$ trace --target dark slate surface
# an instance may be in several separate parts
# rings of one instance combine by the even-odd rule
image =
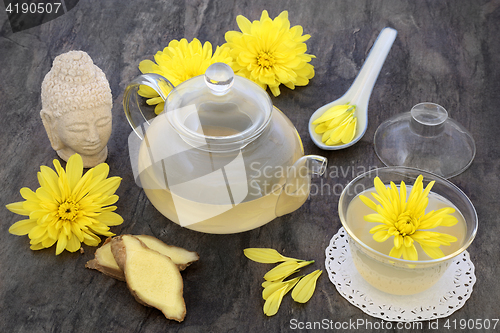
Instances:
[[[307,305],[299,305],[286,297],[277,315],[270,318],[263,315],[260,282],[269,266],[252,263],[242,255],[245,247],[272,247],[290,256],[316,260],[315,268],[324,268],[324,250],[340,226],[336,207],[341,188],[358,174],[371,167],[382,166],[373,149],[373,135],[379,123],[393,115],[407,111],[416,103],[430,101],[444,106],[452,117],[472,132],[477,144],[477,154],[471,168],[451,180],[464,191],[475,204],[479,218],[479,232],[469,251],[476,268],[477,281],[472,295],[464,307],[450,316],[449,320],[500,318],[498,277],[500,273],[498,236],[500,232],[498,196],[500,163],[498,146],[500,66],[500,7],[499,1],[261,1],[131,1],[125,6],[118,0],[81,1],[67,14],[40,26],[13,34],[2,4],[0,18],[0,121],[2,128],[0,135],[0,206],[20,200],[19,189],[24,186],[37,188],[36,173],[41,165],[51,165],[56,155],[51,148],[39,117],[41,83],[55,56],[70,50],[85,50],[108,76],[114,99],[112,136],[109,142],[111,174],[124,177],[119,190],[118,212],[125,218],[124,224],[112,230],[117,233],[143,233],[157,236],[163,240],[199,252],[201,260],[183,272],[188,315],[183,323],[168,321],[159,311],[137,304],[124,284],[84,267],[86,261],[93,257],[94,248],[84,246],[85,253],[54,255],[54,248],[36,252],[29,250],[29,239],[8,234],[8,227],[21,218],[0,207],[0,332],[155,332],[170,331],[193,332],[270,332],[289,331],[292,318],[302,322],[328,320],[343,322],[354,320],[380,321],[365,314],[340,296],[325,274],[319,280],[316,293]],[[325,155],[329,160],[328,175],[313,181],[324,193],[310,198],[299,210],[252,231],[234,235],[208,235],[184,229],[167,220],[150,204],[143,191],[134,184],[128,156],[127,138],[130,131],[120,103],[126,83],[139,74],[137,67],[141,59],[150,58],[173,39],[195,38],[220,46],[224,41],[224,31],[237,29],[235,17],[241,13],[251,20],[258,19],[263,8],[273,17],[288,9],[292,25],[300,24],[313,37],[307,42],[317,74],[309,85],[292,91],[283,87],[281,96],[272,100],[294,123],[303,139],[306,153]],[[386,26],[396,28],[398,35],[375,86],[369,105],[369,127],[363,139],[351,148],[340,151],[321,151],[311,142],[307,129],[308,117],[320,106],[341,96],[352,83],[380,30]],[[431,331],[425,322],[423,332]],[[439,320],[442,331],[445,320]]]

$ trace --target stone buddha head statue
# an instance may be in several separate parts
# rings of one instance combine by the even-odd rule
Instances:
[[[41,93],[42,103],[41,117],[52,147],[62,159],[66,161],[75,153],[80,154],[83,160],[84,167],[89,168],[105,161],[108,152],[107,143],[111,133],[112,123],[112,96],[108,81],[101,69],[94,65],[92,60],[88,54],[82,51],[70,51],[55,57],[52,67],[43,80]]]

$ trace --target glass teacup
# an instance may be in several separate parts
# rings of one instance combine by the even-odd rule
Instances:
[[[372,170],[360,175],[349,183],[343,191],[340,198],[338,210],[341,222],[348,235],[349,245],[353,261],[360,275],[372,286],[384,292],[397,295],[407,295],[419,293],[433,286],[440,278],[456,257],[465,251],[472,242],[476,234],[478,223],[475,208],[467,196],[456,186],[447,180],[431,173],[407,167],[387,167]],[[432,209],[435,203],[454,207],[456,210],[454,214],[458,220],[457,226],[453,228],[454,235],[459,240],[447,249],[444,257],[437,259],[431,259],[421,255],[417,261],[398,259],[388,255],[393,243],[392,237],[384,242],[386,247],[382,252],[380,244],[374,241],[369,231],[375,224],[363,220],[364,213],[376,213],[369,209],[364,211],[363,204],[359,198],[359,193],[372,198],[368,193],[374,186],[374,177],[379,177],[386,187],[393,181],[398,186],[402,181],[411,186],[419,175],[423,176],[424,185],[431,181],[435,181],[429,196],[429,204],[425,213]],[[443,229],[437,231],[446,233],[446,227],[438,227]]]

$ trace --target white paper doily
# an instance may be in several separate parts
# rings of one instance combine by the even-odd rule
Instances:
[[[471,295],[476,278],[474,272],[474,266],[467,251],[456,257],[453,262],[436,284],[430,288],[418,294],[407,296],[392,295],[378,290],[366,282],[358,273],[351,256],[348,241],[348,235],[342,226],[338,232],[334,235],[325,251],[326,256],[325,265],[330,280],[335,286],[338,292],[352,304],[360,309],[368,315],[388,321],[394,321],[405,322],[431,320],[446,317],[462,307]]]

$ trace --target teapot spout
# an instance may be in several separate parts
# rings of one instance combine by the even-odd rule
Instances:
[[[310,192],[312,174],[321,176],[325,172],[327,164],[327,159],[324,157],[316,155],[306,155],[297,160],[287,171],[287,178],[277,202],[276,209],[276,215],[281,216],[292,212],[300,208],[307,199]]]

